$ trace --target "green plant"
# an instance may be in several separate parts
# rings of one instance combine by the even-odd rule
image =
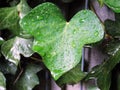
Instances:
[[[112,53],[108,60],[107,60],[100,65],[96,67],[94,67],[92,71],[87,73],[80,70],[81,62],[82,50],[84,45],[95,45],[95,43],[100,42],[104,37],[104,27],[92,10],[84,10],[80,11],[73,16],[69,22],[66,21],[61,11],[57,6],[52,3],[48,2],[41,4],[32,9],[29,6],[25,0],[21,0],[19,4],[15,6],[0,8],[0,30],[8,29],[10,32],[10,34],[4,38],[1,37],[0,41],[1,49],[1,60],[0,65],[1,77],[0,82],[1,88],[6,88],[5,77],[8,79],[7,74],[12,74],[12,83],[10,83],[12,90],[32,90],[38,83],[39,85],[39,80],[36,73],[40,71],[44,68],[41,64],[42,62],[49,70],[51,74],[54,79],[58,84],[60,86],[67,83],[72,84],[76,83],[82,80],[87,80],[93,77],[98,78],[98,85],[101,90],[109,90],[110,86],[111,76],[111,71],[119,61],[119,43],[114,39],[110,41],[117,43],[115,45],[109,44],[110,49],[106,47],[106,51],[109,55],[109,52]],[[114,10],[114,11],[119,13],[120,9],[118,2],[113,4],[112,1],[103,0],[99,0],[100,3],[104,3]],[[110,23],[115,23],[112,21],[106,21],[104,25],[106,30],[112,34],[111,36],[119,36],[119,32],[111,31],[118,26],[115,24],[112,28],[108,28]],[[41,58],[39,58],[33,55],[34,53],[38,53]],[[115,21],[118,25],[119,21]],[[26,59],[30,59],[27,62]],[[37,60],[37,64],[36,61],[34,61]],[[113,5],[118,5],[116,6]]]

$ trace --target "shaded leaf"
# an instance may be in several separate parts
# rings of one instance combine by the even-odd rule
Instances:
[[[109,42],[106,47],[105,50],[106,53],[110,55],[115,55],[118,50],[120,50],[120,41],[118,40],[119,41],[114,40],[110,42]]]
[[[118,13],[120,13],[120,0],[104,0],[104,3],[115,12]]]
[[[26,57],[28,57],[32,55],[33,53],[33,51],[31,49],[33,42],[33,38],[25,39],[26,38],[16,37],[14,38],[4,42],[1,47],[2,54],[4,55],[7,60],[8,58],[8,60],[16,65],[18,65],[18,64],[20,60],[20,54],[21,54]]]
[[[32,90],[38,83],[39,85],[39,79],[37,75],[36,75],[38,71],[42,70],[42,68],[38,65],[33,64],[29,64],[26,68],[26,69],[19,79],[16,83],[14,89],[15,90]]]
[[[56,80],[65,73],[77,65],[80,61],[82,49],[85,43],[86,44],[93,43],[99,41],[103,38],[104,34],[103,28],[99,20],[93,12],[89,10],[83,10],[79,12],[68,22],[67,22],[60,11],[57,6],[51,3],[47,2],[48,3],[44,3],[36,7],[29,13],[20,21],[21,27],[28,33],[34,36],[35,41],[34,39],[33,49],[34,51],[39,53],[42,57],[45,64],[51,72],[51,73],[55,80]]]
[[[0,90],[6,90],[6,80],[3,74],[0,72]]]
[[[102,64],[101,65],[94,68],[93,67],[93,71],[92,69],[90,73],[89,72],[86,78],[87,79],[89,79],[96,78],[97,80],[98,87],[102,90],[109,90],[110,89],[111,81],[111,72],[112,70],[116,65],[117,64],[120,62],[120,57],[119,59],[120,55],[120,50],[119,50],[113,55],[115,56],[112,56],[106,61]]]
[[[79,64],[78,65],[69,71],[64,74],[57,80],[57,84],[60,86],[62,86],[66,84],[73,84],[77,83],[83,79],[86,75],[84,72],[82,72],[80,67],[82,66]]]
[[[115,19],[117,20],[114,21],[110,20],[106,20],[104,26],[105,24],[105,29],[108,34],[116,38],[120,38],[120,14],[115,14]]]
[[[0,60],[0,71],[4,74],[11,74],[15,75],[17,70],[17,66],[14,64],[8,61],[4,60]]]

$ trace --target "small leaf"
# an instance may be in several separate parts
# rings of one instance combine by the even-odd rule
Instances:
[[[34,64],[29,64],[26,68],[26,69],[19,79],[16,83],[14,89],[15,90],[32,90],[38,83],[39,85],[39,79],[37,75],[36,75],[38,71],[42,70],[43,69],[39,66]]]
[[[115,12],[118,13],[120,13],[120,0],[114,0],[116,1],[112,0],[104,0],[104,3]]]
[[[112,70],[116,65],[117,64],[120,62],[120,57],[119,59],[120,55],[120,50],[118,50],[114,55],[109,58],[109,59],[99,66],[93,68],[93,70],[91,70],[90,74],[89,72],[86,78],[87,79],[89,79],[96,78],[97,80],[98,87],[102,90],[109,90],[110,89],[111,81],[111,72]]]
[[[22,19],[21,18],[20,24],[24,31],[34,36],[34,39],[33,50],[41,55],[43,59],[44,64],[47,66],[55,80],[56,80],[65,73],[77,65],[80,61],[83,46],[86,44],[94,43],[101,40],[102,39],[104,35],[104,31],[102,26],[99,20],[93,12],[89,10],[83,10],[79,12],[68,22],[67,23],[61,12],[57,6],[51,3],[47,2],[48,3],[44,3],[36,7]]]
[[[26,57],[28,57],[32,55],[33,53],[33,51],[31,49],[33,41],[33,39],[31,38],[27,39],[19,37],[16,37],[14,38],[4,42],[1,47],[2,54],[4,55],[7,60],[8,58],[8,60],[16,65],[18,65],[18,64],[20,60],[20,54],[21,54]]]
[[[83,79],[86,75],[83,71],[82,73],[80,66],[82,65],[78,64],[77,66],[64,74],[57,80],[57,84],[60,86],[62,86],[66,84],[73,84],[77,83]]]
[[[0,90],[6,90],[6,80],[3,74],[0,72]]]

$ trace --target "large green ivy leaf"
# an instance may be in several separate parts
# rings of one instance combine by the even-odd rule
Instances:
[[[21,27],[28,33],[34,36],[34,41],[33,50],[41,55],[45,64],[51,72],[51,73],[55,80],[56,80],[62,75],[77,65],[80,61],[82,49],[85,44],[93,43],[99,41],[103,38],[104,34],[103,28],[100,22],[96,16],[92,11],[88,10],[83,10],[79,12],[68,22],[67,23],[61,12],[57,6],[51,3],[47,2],[48,3],[44,3],[36,7],[21,20],[20,23]]]
[[[99,66],[93,68],[93,70],[91,70],[91,72],[87,75],[86,79],[89,79],[96,78],[97,80],[98,85],[101,90],[109,90],[110,89],[111,81],[111,72],[116,65],[117,64],[120,62],[120,57],[119,59],[120,55],[120,50],[118,50],[114,55],[109,58],[109,59]]]
[[[104,3],[110,8],[117,13],[120,13],[120,0],[104,0]]]
[[[57,84],[60,86],[62,86],[66,84],[73,84],[77,83],[83,79],[86,75],[85,72],[82,72],[80,66],[81,68],[80,62],[78,65],[69,71],[64,74],[57,80]]]
[[[20,54],[21,54],[26,57],[28,57],[32,55],[33,53],[33,51],[31,49],[33,42],[33,38],[29,38],[27,39],[19,37],[16,37],[14,38],[4,42],[1,47],[2,54],[7,58],[5,59],[9,59],[8,60],[16,65],[18,65],[18,64],[20,60]]]
[[[6,80],[3,74],[0,72],[0,90],[6,90]]]
[[[32,90],[38,83],[39,85],[39,79],[37,75],[36,75],[38,71],[40,71],[42,68],[38,65],[33,64],[29,64],[26,68],[26,69],[19,79],[16,83],[14,89],[15,90]]]

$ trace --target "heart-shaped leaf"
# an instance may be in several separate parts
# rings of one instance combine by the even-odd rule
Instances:
[[[33,53],[33,51],[31,49],[33,43],[33,39],[31,38],[27,39],[19,37],[16,37],[14,38],[4,42],[1,47],[2,54],[7,58],[5,59],[9,59],[8,60],[16,65],[18,65],[18,64],[20,60],[20,54],[21,54],[26,57],[28,57],[32,55]]]
[[[0,72],[0,90],[6,90],[6,80],[3,74]]]
[[[56,81],[61,75],[62,75],[74,67],[80,62],[82,51],[82,49],[85,44],[93,43],[99,41],[103,38],[104,34],[103,28],[100,22],[96,16],[92,11],[88,10],[83,10],[79,12],[68,22],[67,23],[61,12],[57,6],[51,3],[47,2],[48,3],[44,3],[36,7],[21,20],[20,23],[21,27],[28,33],[34,36],[34,41],[33,50],[41,55],[43,59],[43,61],[50,71]]]
[[[120,0],[103,0],[106,5],[110,8],[117,13],[120,13]]]

